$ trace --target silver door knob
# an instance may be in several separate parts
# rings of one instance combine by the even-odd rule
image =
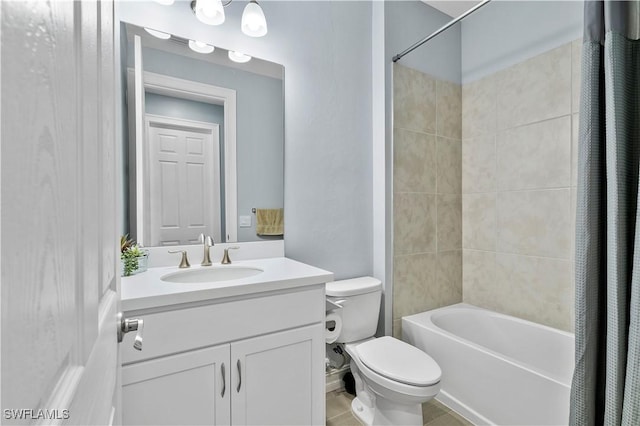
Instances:
[[[134,341],[133,348],[140,351],[142,350],[143,334],[144,323],[143,319],[130,319],[124,318],[122,312],[118,313],[117,321],[118,325],[117,329],[118,343],[122,342],[124,334],[125,334],[131,331],[137,331]]]

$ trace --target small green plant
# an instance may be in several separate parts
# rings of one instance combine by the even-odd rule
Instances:
[[[139,265],[138,263],[138,259],[146,254],[140,248],[133,240],[129,239],[128,234],[121,237],[121,259],[123,263],[123,276],[129,276],[138,269]]]

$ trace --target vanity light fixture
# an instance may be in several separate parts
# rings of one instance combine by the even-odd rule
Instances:
[[[224,4],[222,0],[192,0],[190,6],[197,19],[203,23],[209,25],[221,25],[225,20],[224,7],[228,6],[233,0],[227,0]],[[244,34],[253,37],[261,37],[267,34],[267,25],[265,16],[263,10],[256,0],[251,0],[244,9],[241,21],[241,29]],[[164,2],[169,0],[160,0]]]
[[[188,45],[190,49],[198,53],[207,54],[212,53],[215,49],[215,47],[206,43],[194,40],[189,40]]]
[[[252,58],[251,56],[238,52],[229,50],[228,55],[229,59],[235,62],[240,63],[245,63],[251,60]]]
[[[198,20],[207,25],[221,25],[225,20],[224,7],[221,0],[193,0],[191,3],[191,8]],[[230,0],[227,5],[231,2]]]
[[[263,10],[255,0],[251,0],[244,9],[241,22],[241,28],[243,33],[252,37],[261,37],[267,34],[267,25]]]
[[[145,31],[155,37],[165,40],[170,38],[171,36],[170,34],[156,30],[151,29],[146,27],[144,27]]]
[[[174,2],[174,0],[156,0],[154,1],[162,5],[169,6],[173,4]]]

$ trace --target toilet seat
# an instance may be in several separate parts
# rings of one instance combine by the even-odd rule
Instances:
[[[385,338],[374,338],[365,341],[346,344],[345,349],[357,366],[361,374],[369,380],[369,384],[375,391],[383,393],[390,397],[394,394],[401,400],[407,402],[411,400],[419,401],[421,403],[436,395],[440,389],[440,379],[441,373],[438,366],[437,382],[426,386],[417,386],[392,379],[381,374],[368,367],[362,360],[359,351],[361,345]],[[407,344],[396,339],[389,337],[399,343]],[[392,347],[397,347],[395,343],[391,343]],[[424,355],[431,359],[425,353]]]
[[[367,368],[380,375],[394,381],[413,386],[423,387],[437,384],[440,380],[442,372],[439,366],[428,354],[409,344],[389,336],[386,336],[364,342],[356,347],[356,351],[360,360]]]

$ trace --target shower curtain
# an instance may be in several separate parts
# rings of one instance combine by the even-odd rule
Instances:
[[[570,425],[640,425],[640,231],[637,226],[639,210],[638,189],[640,150],[640,3],[636,1],[585,1],[585,10],[579,138],[576,238],[576,364],[572,383]]]

